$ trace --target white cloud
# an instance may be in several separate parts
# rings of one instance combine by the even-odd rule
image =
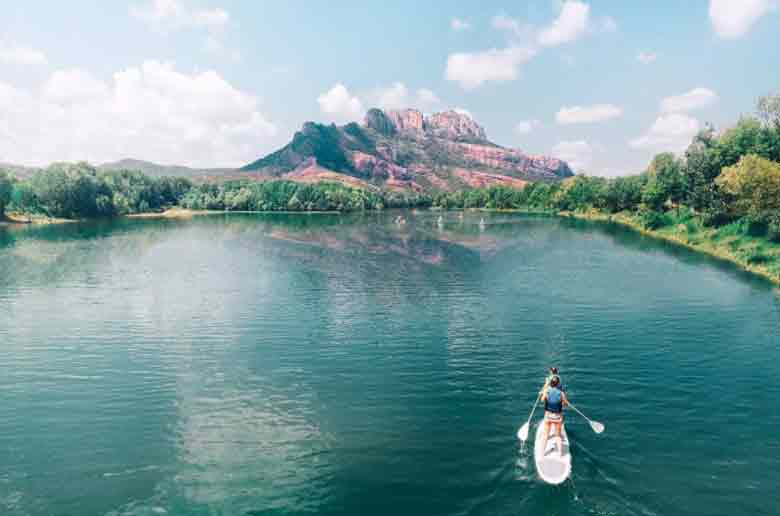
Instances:
[[[109,92],[109,87],[104,82],[97,79],[86,71],[79,69],[56,70],[44,84],[42,91],[43,100],[62,105],[66,104],[102,101]]]
[[[588,4],[575,0],[571,0],[563,3],[558,17],[554,20],[550,26],[540,31],[537,40],[540,45],[545,46],[555,46],[575,40],[585,33],[588,27],[590,8]]]
[[[141,66],[128,68],[114,73],[110,81],[102,81],[83,70],[55,71],[42,87],[40,94],[0,83],[0,132],[7,132],[12,138],[0,138],[0,155],[12,162],[40,165],[59,160],[71,161],[86,160],[96,163],[128,157],[196,166],[237,166],[247,163],[269,149],[263,144],[276,133],[276,128],[258,109],[258,99],[235,88],[213,71],[188,74],[176,70],[172,64],[146,60]]]
[[[656,61],[658,56],[656,53],[648,52],[643,52],[641,51],[637,54],[636,59],[643,64],[650,64]]]
[[[464,108],[460,107],[456,107],[451,110],[459,114],[467,116],[473,120],[473,118],[472,113],[468,110]]]
[[[338,83],[326,92],[320,95],[317,99],[321,111],[335,120],[340,121],[354,121],[360,119],[364,113],[364,109],[362,103],[358,97],[351,95],[347,88],[342,83]]]
[[[509,47],[504,49],[492,49],[480,52],[470,53],[455,53],[448,56],[445,74],[447,80],[458,82],[465,89],[473,89],[489,81],[501,82],[518,79],[521,65],[531,59],[536,54],[533,49],[521,47]]]
[[[39,65],[48,63],[45,55],[42,51],[4,40],[0,40],[0,63],[27,65]]]
[[[621,116],[623,111],[620,107],[610,104],[598,104],[589,106],[562,106],[556,115],[556,123],[563,125],[585,123],[591,123],[604,121]]]
[[[396,82],[387,87],[381,88],[377,88],[370,93],[365,101],[372,106],[376,106],[385,109],[402,109],[414,107],[424,110],[434,107],[440,103],[440,99],[432,90],[424,88],[418,89],[413,96],[403,82]]]
[[[465,20],[455,17],[450,21],[450,26],[452,30],[458,32],[467,30],[471,29],[471,23]]]
[[[552,155],[567,162],[574,171],[581,171],[586,170],[591,167],[596,148],[583,139],[576,141],[561,141],[552,148]]]
[[[218,36],[222,36],[223,29],[230,23],[230,14],[222,8],[194,8],[190,7],[180,0],[149,0],[144,4],[131,6],[129,10],[131,16],[145,22],[154,29],[163,32],[190,29],[201,29],[208,32],[203,48],[209,54],[235,62],[241,61],[241,53],[237,50],[228,48]]]
[[[332,121],[343,122],[359,120],[363,115],[366,107],[377,107],[384,110],[397,110],[411,108],[416,108],[424,111],[438,107],[442,102],[434,91],[426,88],[420,88],[413,92],[403,82],[397,81],[385,87],[378,87],[366,92],[352,94],[345,85],[338,83],[317,98],[321,112],[329,116]]]
[[[409,92],[407,87],[401,82],[394,82],[391,86],[384,88],[379,88],[375,90],[372,96],[376,99],[372,104],[384,109],[401,109],[409,107]]]
[[[746,34],[758,20],[776,6],[772,0],[710,0],[709,9],[709,16],[716,34],[723,39],[737,39]]]
[[[718,97],[715,92],[707,88],[699,87],[683,94],[667,97],[662,100],[660,108],[663,113],[681,112],[685,112],[707,106],[715,102]]]
[[[219,8],[213,9],[196,9],[191,12],[190,19],[193,26],[198,27],[215,28],[224,26],[229,22],[230,16],[226,10]]]
[[[682,113],[670,113],[660,115],[649,129],[641,136],[628,142],[631,147],[639,149],[652,149],[658,151],[665,151],[680,152],[688,146],[693,136],[699,131],[700,127],[698,120]]]
[[[222,8],[204,9],[190,8],[178,0],[151,0],[147,3],[142,5],[134,5],[130,7],[130,15],[141,20],[161,30],[176,30],[188,28],[204,28],[212,31],[220,29],[226,25],[230,19],[229,13]]]
[[[492,17],[491,24],[494,29],[505,31],[514,36],[522,36],[531,33],[533,29],[529,24],[525,24],[516,19],[510,17],[503,13],[502,13]]]
[[[435,107],[441,103],[441,101],[437,95],[431,90],[426,88],[422,88],[417,90],[416,95],[416,99],[417,105],[423,109]]]
[[[515,125],[514,129],[515,135],[524,135],[529,133],[541,125],[540,121],[536,119],[532,119],[528,120],[522,120]]]

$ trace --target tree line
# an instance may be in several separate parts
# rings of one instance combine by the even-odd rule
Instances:
[[[424,195],[411,193],[389,192],[348,187],[339,183],[299,183],[281,180],[258,182],[246,180],[237,180],[216,184],[210,183],[193,186],[181,199],[180,204],[184,208],[202,210],[253,211],[358,211],[430,205],[430,198]]]
[[[657,154],[644,172],[611,179],[579,175],[556,184],[533,184],[520,191],[497,186],[485,189],[441,194],[435,197],[433,204],[445,208],[545,209],[557,211],[581,211],[593,209],[609,213],[628,212],[638,217],[647,229],[657,229],[674,223],[688,221],[695,216],[704,226],[719,226],[737,222],[743,224],[747,233],[780,242],[780,96],[769,96],[759,100],[757,117],[744,117],[733,127],[717,134],[710,126],[698,133],[682,156],[666,153]]]
[[[166,177],[151,178],[138,171],[101,171],[86,163],[54,164],[24,180],[18,180],[0,170],[0,216],[7,210],[65,218],[105,217],[160,210],[174,206],[198,210],[259,211],[350,211],[405,207],[435,207],[443,209],[483,208],[564,211],[598,210],[609,213],[627,212],[636,216],[650,230],[696,217],[703,225],[716,226],[737,222],[743,224],[747,232],[780,241],[780,96],[770,96],[759,99],[757,117],[744,117],[733,127],[718,133],[710,126],[698,133],[682,156],[666,153],[656,155],[644,172],[611,179],[579,175],[559,183],[531,183],[521,190],[500,186],[451,192],[427,193],[369,190],[335,183],[304,184],[280,180],[261,182],[242,180],[219,183],[193,184],[188,179]]]
[[[7,173],[0,171],[0,216],[7,210],[33,215],[43,215],[48,217],[77,219],[82,218],[108,217],[159,210],[178,204],[181,199],[193,186],[187,179],[170,177],[152,178],[138,171],[125,170],[113,171],[101,171],[84,162],[75,164],[65,163],[56,163],[33,174],[29,179],[17,180]]]

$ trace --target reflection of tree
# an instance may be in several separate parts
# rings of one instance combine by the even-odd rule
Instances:
[[[57,285],[79,276],[96,274],[110,266],[113,259],[123,260],[131,263],[171,235],[170,231],[182,223],[178,220],[171,224],[162,225],[145,221],[119,220],[113,221],[95,221],[86,223],[38,226],[34,225],[19,226],[5,230],[0,227],[0,239],[5,238],[4,245],[0,244],[0,271],[13,271],[13,275],[2,273],[0,280],[12,284],[23,280],[26,287],[38,286],[49,287]]]
[[[698,266],[705,265],[716,268],[760,288],[768,288],[768,281],[739,268],[730,262],[689,249],[683,246],[639,233],[632,229],[619,224],[568,218],[560,220],[562,227],[571,229],[579,233],[584,231],[606,236],[613,242],[621,247],[646,253],[661,252],[685,264]]]

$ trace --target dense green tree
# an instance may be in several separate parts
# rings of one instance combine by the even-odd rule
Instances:
[[[613,213],[622,211],[635,209],[642,202],[642,191],[644,186],[647,181],[647,174],[640,174],[642,175],[620,177],[610,180],[606,186],[603,203],[604,208]]]
[[[3,170],[0,170],[0,217],[4,216],[6,207],[11,201],[13,189],[13,183],[10,175]]]
[[[780,131],[776,128],[762,125],[759,120],[749,117],[743,117],[735,126],[727,130],[718,138],[713,150],[714,165],[719,170],[737,163],[742,156],[753,154],[774,161],[780,161]]]
[[[38,172],[26,181],[19,181],[15,185],[10,199],[14,209],[30,213],[42,213],[50,216],[68,218],[102,217],[156,210],[175,205],[192,186],[187,179],[173,178],[152,178],[137,171],[99,171],[85,163],[70,164],[58,163]]]
[[[13,210],[28,213],[38,213],[42,212],[38,198],[29,182],[25,181],[17,181],[13,186],[13,188],[10,205]]]
[[[717,193],[714,183],[715,178],[720,173],[720,169],[715,161],[713,149],[717,142],[712,126],[708,126],[696,135],[684,154],[684,165],[683,170],[685,186],[685,203],[697,210],[703,210],[709,206]]]
[[[746,217],[750,222],[766,226],[780,211],[780,163],[776,163],[752,154],[742,157],[736,165],[724,168],[716,182],[724,192],[733,197],[734,202],[730,204],[735,216],[740,217]]]
[[[663,211],[668,202],[677,206],[682,200],[685,192],[685,180],[682,170],[682,163],[673,153],[663,153],[655,156],[648,168],[648,179],[642,190],[642,201],[651,209],[655,211]]]
[[[562,185],[555,197],[557,207],[562,210],[571,210],[586,209],[595,207],[599,208],[604,206],[605,194],[607,187],[607,183],[605,179],[596,177],[591,177],[584,175],[579,175],[564,180]]]
[[[220,184],[203,184],[192,187],[181,199],[181,206],[192,209],[275,211],[355,211],[381,209],[385,207],[385,200],[379,193],[363,189],[349,187],[336,183],[303,184],[287,181],[271,181],[260,183],[248,181],[232,181]],[[416,194],[407,199],[398,191],[393,194],[391,201],[399,206],[413,206],[425,203],[430,204],[430,200]]]

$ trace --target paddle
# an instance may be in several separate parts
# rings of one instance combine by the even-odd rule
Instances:
[[[586,416],[579,410],[575,406],[568,402],[568,406],[574,410],[586,420],[590,425],[593,431],[597,434],[601,434],[605,429],[604,425],[601,422],[593,421]]]
[[[536,400],[533,406],[532,410],[526,423],[522,425],[517,434],[519,439],[524,442],[528,439],[529,427],[531,419],[535,411],[535,409],[539,402],[540,396],[537,396]]]

